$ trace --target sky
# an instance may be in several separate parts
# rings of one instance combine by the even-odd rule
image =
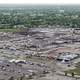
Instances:
[[[0,0],[0,4],[6,4],[4,3],[9,4],[80,4],[80,0]]]

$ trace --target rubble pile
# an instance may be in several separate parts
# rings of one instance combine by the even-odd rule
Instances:
[[[41,53],[42,56],[42,53],[49,53],[49,52],[54,50],[58,52],[58,49],[61,48],[71,48],[73,50],[74,47],[74,53],[77,50],[79,53],[80,45],[79,46],[80,38],[79,32],[78,28],[76,31],[76,29],[68,28],[69,29],[60,28],[56,29],[58,28],[53,29],[45,28],[31,28],[25,31],[20,33],[20,32],[15,33],[9,32],[0,32],[0,52],[1,56],[0,57],[4,57],[7,56],[9,60],[9,57],[13,58],[20,55],[23,56],[21,55],[25,56],[32,55],[36,55],[40,53]],[[68,49],[67,51],[69,51]]]
[[[80,31],[79,29],[65,28],[56,28],[52,29],[48,28],[30,28],[30,29],[19,32],[14,32],[16,33],[10,32],[0,32],[0,80],[16,80],[18,78],[21,80],[20,78],[24,78],[23,80],[26,80],[27,78],[31,78],[36,75],[37,76],[43,76],[43,74],[45,74],[51,71],[50,66],[53,70],[54,61],[51,65],[48,64],[46,60],[47,58],[51,59],[52,57],[52,60],[56,58],[61,56],[61,54],[70,53],[70,55],[66,55],[60,58],[63,60],[64,60],[64,57],[68,56],[68,58],[73,55],[73,54],[78,56],[79,57],[78,55],[80,55]],[[32,60],[33,62],[30,62],[29,59],[32,59]],[[39,62],[37,60],[41,60],[42,62],[42,63]],[[21,60],[16,62],[16,59]],[[43,65],[43,61],[46,61],[45,64],[44,63]],[[73,60],[71,59],[73,58],[69,59],[68,60]],[[36,60],[38,63],[35,63]],[[34,61],[33,59],[35,59],[37,59]],[[22,60],[26,60],[25,61],[21,61]],[[27,59],[29,61],[26,61]],[[58,59],[60,59],[59,57]]]
[[[31,61],[26,62],[25,60],[25,62],[21,61],[15,62],[16,61],[12,62],[7,61],[3,60],[5,61],[0,61],[0,80],[8,80],[13,77],[13,80],[14,80],[18,79],[22,77],[26,79],[31,78],[35,76],[41,77],[43,75],[49,72],[48,71],[47,65],[46,67],[44,64],[29,62]]]

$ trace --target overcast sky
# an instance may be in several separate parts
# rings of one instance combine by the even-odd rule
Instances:
[[[7,4],[11,3],[15,4],[15,3],[19,4],[23,3],[22,4],[26,3],[24,4],[80,4],[80,0],[0,0],[0,3],[9,3]]]

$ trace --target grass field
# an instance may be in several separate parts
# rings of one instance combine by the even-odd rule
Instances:
[[[80,77],[80,68],[74,68],[76,69],[71,69],[67,71],[64,72],[67,72],[69,74],[74,73],[75,75],[79,75]]]
[[[0,32],[15,32],[19,31],[19,29],[0,29]]]

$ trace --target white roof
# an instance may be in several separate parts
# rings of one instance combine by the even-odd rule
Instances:
[[[61,59],[68,60],[72,59],[78,56],[79,55],[73,54],[66,54],[68,55],[64,54],[66,55],[61,55],[59,58]]]
[[[21,61],[26,62],[25,60],[17,60],[13,59],[8,62],[16,62],[16,63]]]

